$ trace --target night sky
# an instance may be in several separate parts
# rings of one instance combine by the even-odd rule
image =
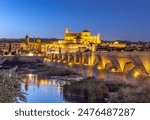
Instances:
[[[150,0],[0,0],[0,38],[23,38],[27,34],[32,37],[37,37],[37,36],[47,38],[64,38],[65,27],[69,25],[69,30],[73,32],[79,32],[85,29],[89,29],[93,35],[94,34],[101,33],[101,38],[104,40],[126,40],[137,41],[141,40],[146,41],[150,41]]]

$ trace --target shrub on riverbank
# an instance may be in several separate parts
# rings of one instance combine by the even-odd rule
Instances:
[[[84,102],[103,102],[122,103],[149,103],[150,101],[150,89],[148,85],[145,85],[141,86],[133,84],[129,84],[125,82],[121,81],[122,82],[116,81],[105,81],[97,80],[93,78],[91,79],[87,78],[78,82],[73,82],[69,85],[65,85],[64,88],[64,98],[66,98],[66,100],[77,102],[83,101]]]
[[[85,100],[90,102],[91,101],[97,101],[104,102],[104,98],[106,97],[108,93],[108,89],[106,85],[105,85],[103,81],[98,80],[91,78],[87,78],[89,79],[84,79],[78,82],[73,82],[69,85],[65,85],[63,91],[64,89],[64,96],[66,99],[71,97],[77,99],[77,98],[80,99],[85,99]]]
[[[30,71],[31,69],[32,73],[40,73],[47,74],[51,76],[65,76],[69,75],[76,74],[76,73],[66,68],[61,67],[57,66],[49,66],[45,64],[44,64],[40,61],[32,62],[28,62],[19,60],[13,61],[15,60],[7,60],[3,63],[3,67],[11,67],[18,66],[19,70],[18,68],[19,73],[21,70],[21,73],[31,73]]]
[[[14,103],[19,101],[17,100],[26,101],[26,99],[23,92],[22,93],[21,86],[21,82],[19,78],[15,76],[10,77],[6,77],[0,76],[0,102],[3,103]]]
[[[54,76],[65,76],[69,75],[76,74],[76,73],[68,69],[66,69],[62,67],[53,66],[49,66],[48,69],[47,73],[49,74],[47,75]]]
[[[147,86],[143,87],[124,87],[120,88],[119,92],[118,90],[118,95],[110,100],[112,101],[110,102],[123,103],[149,103],[150,101],[150,88]]]

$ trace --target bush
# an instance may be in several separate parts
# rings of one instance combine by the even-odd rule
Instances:
[[[53,66],[49,66],[48,69],[48,75],[53,76],[63,76],[75,74],[74,72],[68,69],[63,68],[61,67]]]
[[[108,93],[108,89],[106,85],[105,85],[103,81],[98,80],[94,79],[86,79],[82,80],[78,82],[73,82],[69,85],[65,85],[63,91],[64,89],[64,96],[66,99],[71,97],[77,99],[75,98],[82,99],[86,100],[86,102],[98,101],[99,102],[104,102],[104,98],[106,97]]]
[[[148,87],[122,87],[118,92],[118,93],[117,97],[114,97],[111,101],[111,102],[128,103],[149,103],[150,101],[150,88]]]
[[[18,100],[25,101],[26,101],[25,95],[24,94],[21,89],[21,80],[15,76],[10,77],[6,77],[0,76],[0,102],[3,103],[11,103],[18,102]]]

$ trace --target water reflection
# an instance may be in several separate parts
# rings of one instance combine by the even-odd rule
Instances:
[[[56,102],[54,103],[61,102],[66,102],[63,97],[63,91],[61,85],[62,83],[63,85],[65,81],[52,79],[48,79],[48,76],[44,75],[32,74],[23,74],[22,76],[21,74],[22,84],[22,89],[27,93],[26,98],[27,96],[27,102],[33,103],[31,102],[37,103],[41,103],[39,102],[46,103],[51,103]]]
[[[64,98],[63,93],[63,89],[60,85],[65,84],[65,81],[53,79],[49,79],[47,75],[35,74],[22,74],[21,77],[22,82],[22,86],[23,90],[27,93],[26,98],[27,96],[27,102],[34,103],[54,103],[71,102],[91,102],[91,101],[83,100],[84,101],[80,100],[71,98]],[[137,81],[138,79],[143,80],[149,79],[149,77],[139,78],[138,74],[137,69],[136,69],[132,71],[127,75],[126,73],[120,72],[114,72],[106,71],[103,69],[94,69],[91,67],[83,67],[79,65],[75,66],[71,65],[69,66],[65,65],[66,68],[70,68],[76,72],[81,74],[86,77],[93,76],[101,80],[117,80],[121,81],[125,80],[132,81]],[[96,102],[98,101],[93,101],[92,102]],[[134,73],[136,74],[133,74]]]

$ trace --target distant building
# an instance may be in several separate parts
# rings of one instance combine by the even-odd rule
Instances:
[[[127,42],[115,41],[102,41],[100,37],[100,33],[99,33],[96,35],[92,35],[90,31],[86,29],[81,32],[70,32],[68,27],[67,26],[64,35],[64,39],[58,39],[52,38],[54,39],[40,39],[39,37],[37,38],[30,38],[27,34],[24,39],[18,40],[4,40],[0,41],[0,53],[13,53],[11,52],[18,53],[31,53],[29,52],[38,53],[43,53],[47,54],[54,53],[67,53],[65,52],[74,53],[80,51],[86,51],[92,50],[90,51],[95,51],[96,49],[102,51],[100,50],[109,51],[118,50],[122,51],[127,50],[127,51],[134,50],[150,50],[150,43],[138,42],[134,42],[125,41]]]
[[[39,51],[40,53],[41,49],[41,40],[38,36],[37,40],[36,38],[32,39],[30,39],[28,35],[25,36],[25,40],[26,46],[25,45],[24,50],[31,51]]]
[[[3,52],[9,52],[10,46],[10,42],[8,41],[0,41],[0,51]]]
[[[122,43],[118,41],[105,41],[101,43],[101,46],[111,47],[118,48],[125,48],[126,46],[126,44],[124,43]]]
[[[93,47],[90,45],[94,44],[96,45],[101,43],[100,34],[94,35],[93,35],[88,31],[90,30],[85,30],[81,32],[77,33],[73,32],[69,32],[69,28],[67,26],[66,28],[64,38],[63,40],[59,40],[58,42],[55,42],[51,44],[44,44],[43,42],[42,47],[42,51],[45,52],[57,53],[62,52],[60,53],[71,52],[75,52],[79,51],[79,49],[83,48],[84,50],[84,48],[88,49],[92,49]]]
[[[24,45],[25,45],[23,41],[18,41],[20,40],[16,41],[0,41],[0,51],[4,53],[5,53],[8,52],[6,53],[16,52],[17,53],[22,50]]]
[[[91,43],[96,44],[100,44],[101,42],[100,38],[100,34],[95,35],[97,36],[91,35],[91,34],[89,30],[87,30],[87,29],[79,33],[77,33],[69,32],[68,26],[67,28],[66,26],[65,36],[63,41],[59,41],[61,44],[61,42],[64,43],[69,43],[84,44],[93,44]]]
[[[17,52],[15,53],[21,52],[21,51],[23,48],[25,44],[24,41],[14,41],[10,42],[10,52]]]

